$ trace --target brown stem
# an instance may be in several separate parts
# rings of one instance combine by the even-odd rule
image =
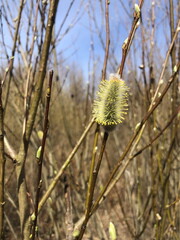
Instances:
[[[6,108],[9,96],[10,87],[11,81],[13,74],[14,57],[15,56],[16,46],[18,40],[18,36],[19,30],[21,19],[23,9],[25,1],[26,0],[21,0],[19,10],[17,22],[14,38],[13,46],[11,54],[10,64],[11,66],[9,70],[9,77],[7,83],[7,90],[5,95],[6,97],[4,103],[4,110],[5,112]],[[5,116],[5,113],[4,114]]]
[[[170,13],[169,17],[170,15],[170,24],[171,38],[171,42],[175,33],[174,22],[174,11],[173,0],[169,0]],[[172,69],[172,71],[174,67],[176,62],[176,52],[175,45],[174,45],[171,52]]]
[[[173,39],[173,37],[175,33],[174,22],[174,7],[173,0],[169,0],[169,4],[170,12],[169,16],[170,18],[170,24],[171,38],[171,42]],[[173,83],[172,92],[172,97],[171,97],[173,101],[172,102],[172,112],[174,112],[178,104],[178,81],[176,81]],[[174,44],[171,51],[171,58],[172,72],[176,63],[176,48],[175,44]],[[171,131],[171,135],[172,139],[177,136],[178,128],[178,120],[176,120],[174,124],[172,126]]]
[[[92,190],[94,178],[93,179],[93,174],[95,166],[95,161],[97,153],[97,146],[99,134],[100,129],[100,125],[97,124],[96,127],[94,138],[94,140],[92,156],[91,162],[89,175],[88,188],[87,194],[86,207],[86,212],[85,216],[86,215],[90,208],[91,208],[93,196],[92,192],[93,192]]]
[[[4,206],[5,202],[4,197],[4,190],[5,166],[4,146],[4,118],[3,114],[2,97],[2,86],[0,82],[0,240],[3,240],[4,238]]]
[[[36,116],[38,106],[42,91],[44,80],[46,73],[46,68],[51,40],[54,23],[59,0],[50,1],[50,7],[49,11],[45,37],[42,49],[42,52],[39,65],[39,70],[36,77],[37,81],[35,88],[34,95],[31,101],[30,106],[25,132],[23,136],[18,155],[17,160],[16,172],[18,184],[18,195],[19,207],[20,215],[21,229],[24,239],[29,239],[29,227],[28,223],[29,211],[27,195],[27,191],[25,179],[25,162],[28,150],[29,142],[33,127]]]
[[[114,168],[107,182],[102,191],[99,195],[95,203],[94,204],[90,214],[92,215],[96,210],[99,206],[101,200],[105,198],[105,194],[108,188],[109,188],[108,192],[109,192],[117,181],[114,181],[113,184],[111,183],[116,174],[118,170],[121,165],[124,158],[125,158],[129,151],[133,143],[143,127],[146,122],[157,107],[160,104],[171,85],[175,79],[178,73],[180,66],[180,62],[177,66],[177,70],[171,77],[165,87],[160,97],[156,100],[152,106],[146,114],[142,120],[138,129],[134,135],[133,135],[128,144],[124,152],[120,158],[117,164]],[[126,165],[127,166],[129,162],[129,160]],[[110,185],[111,184],[111,187]]]
[[[122,48],[122,57],[120,65],[117,72],[120,76],[122,78],[124,67],[127,55],[133,39],[137,28],[137,24],[140,19],[140,14],[137,14],[135,11],[134,13],[134,20],[132,24],[131,30],[128,37],[127,43],[124,44]],[[144,0],[140,0],[139,6],[140,10],[141,10]]]
[[[155,137],[151,140],[149,144],[148,144],[142,148],[136,153],[134,154],[132,158],[134,158],[138,155],[140,154],[146,149],[154,143],[163,133],[171,124],[180,111],[180,105],[176,110],[175,112],[169,121],[165,126],[159,133],[160,134],[155,135],[157,136]]]
[[[74,156],[77,151],[81,145],[83,141],[88,133],[90,129],[94,123],[94,119],[92,119],[87,126],[85,130],[82,134],[79,140],[72,151],[69,155],[68,157],[62,166],[59,170],[57,174],[54,178],[50,185],[49,186],[46,192],[43,196],[39,204],[38,211],[39,213],[40,211],[48,199],[59,180],[62,175],[67,167],[68,167]]]
[[[91,184],[88,190],[89,190],[89,196],[88,203],[86,211],[85,218],[84,222],[82,224],[79,235],[77,239],[80,240],[81,240],[85,232],[87,224],[91,216],[91,209],[93,197],[95,188],[96,182],[100,167],[102,160],[103,155],[106,145],[109,134],[106,132],[105,131],[102,144],[100,154],[98,160],[97,165],[95,169],[92,174],[92,182],[89,184]]]
[[[40,195],[40,191],[42,184],[41,176],[42,172],[42,168],[43,158],[45,146],[47,135],[48,130],[49,126],[48,116],[49,114],[49,109],[51,97],[51,89],[53,77],[53,71],[50,71],[49,74],[49,81],[46,96],[46,104],[44,120],[43,138],[42,139],[40,156],[38,160],[38,168],[37,185],[37,190],[35,200],[35,212],[34,210],[35,215],[33,223],[32,236],[32,240],[36,239],[35,238],[35,235],[36,231],[35,231],[37,223],[38,208]]]
[[[109,0],[106,0],[106,6],[105,4],[106,10],[105,16],[106,26],[106,47],[105,52],[104,63],[102,73],[102,79],[103,81],[106,77],[106,72],[107,64],[109,53],[110,39],[110,35],[109,20]]]

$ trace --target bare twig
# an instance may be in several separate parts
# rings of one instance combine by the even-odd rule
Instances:
[[[94,119],[92,119],[87,126],[85,130],[78,141],[71,153],[70,153],[68,157],[60,169],[50,185],[49,186],[46,192],[43,196],[39,204],[38,212],[40,211],[46,202],[50,195],[53,190],[57,184],[60,178],[64,172],[65,170],[69,165],[78,149],[82,143],[87,134],[92,126],[94,122]]]
[[[85,217],[84,221],[81,227],[79,235],[77,239],[80,240],[81,240],[85,232],[87,224],[90,218],[90,214],[91,210],[93,197],[95,188],[96,182],[100,167],[102,160],[103,155],[105,148],[108,137],[108,133],[105,132],[104,135],[102,144],[100,154],[98,160],[97,165],[95,169],[93,168],[94,166],[94,158],[93,156],[91,169],[90,176],[88,189],[87,200],[87,204],[86,208]],[[96,148],[98,134],[98,132],[97,130],[95,136],[95,140],[94,144],[95,146],[94,151]]]
[[[134,154],[131,158],[132,159],[139,155],[140,154],[146,149],[152,145],[163,133],[171,124],[180,111],[180,105],[176,110],[175,112],[169,121],[165,126],[156,136],[157,137],[155,137],[150,141],[151,142],[139,150],[138,151],[138,152]]]
[[[72,204],[71,191],[70,187],[66,181],[65,186],[65,192],[66,208],[66,217],[65,219],[67,228],[66,233],[66,239],[69,240],[73,240],[73,223],[72,208]]]
[[[162,70],[159,78],[158,85],[156,89],[156,91],[154,95],[152,100],[151,105],[151,107],[158,94],[160,88],[162,84],[163,78],[167,64],[168,60],[174,45],[177,38],[178,34],[180,30],[180,21],[179,19],[175,33],[173,37],[170,45],[166,55],[165,61],[164,61]]]
[[[36,83],[34,95],[31,101],[30,106],[29,113],[27,121],[25,133],[24,133],[17,158],[16,172],[18,183],[18,196],[20,212],[21,229],[23,234],[24,239],[29,239],[29,230],[30,230],[28,225],[29,211],[27,198],[27,194],[25,178],[25,162],[29,145],[29,142],[33,127],[42,90],[43,85],[46,72],[46,67],[48,59],[49,50],[51,41],[52,31],[54,24],[56,14],[59,1],[55,0],[50,2],[50,6],[46,31],[44,42],[42,49],[42,52],[39,65],[39,69],[38,73],[36,77],[37,81]]]
[[[36,24],[37,26],[38,10],[39,0],[38,0],[36,4],[36,10],[34,22],[33,31],[32,41],[29,55],[29,60],[28,67],[27,80],[25,84],[25,88],[24,105],[24,112],[23,129],[23,134],[24,134],[26,129],[26,125],[28,114],[28,104],[29,106],[28,97],[28,93],[30,82],[30,78],[32,71],[32,58],[34,49],[35,41],[37,33],[37,28]]]
[[[18,40],[18,36],[19,30],[21,19],[23,9],[25,1],[26,0],[21,0],[19,10],[17,23],[14,37],[14,41],[12,50],[11,54],[11,58],[10,62],[11,68],[9,70],[9,77],[7,83],[7,90],[5,95],[6,97],[4,103],[4,110],[6,110],[6,108],[9,96],[10,87],[13,71],[14,58],[16,49],[16,45]]]
[[[4,206],[5,202],[4,197],[4,192],[5,174],[5,163],[4,146],[4,116],[3,112],[2,97],[2,85],[0,81],[0,239],[4,240]]]
[[[45,110],[44,123],[43,136],[41,145],[40,156],[38,156],[38,169],[37,186],[37,190],[35,200],[35,209],[34,213],[35,213],[33,224],[32,235],[32,240],[36,239],[35,238],[35,231],[37,223],[38,208],[39,202],[40,192],[42,184],[41,176],[42,174],[42,168],[43,158],[45,146],[49,124],[48,117],[49,113],[49,109],[51,97],[51,91],[53,75],[53,71],[50,71],[49,74],[49,81],[47,90],[46,95],[46,106]]]
[[[109,20],[109,6],[110,2],[107,0],[106,1],[106,11],[105,15],[106,25],[106,46],[105,53],[104,62],[102,74],[102,79],[105,79],[106,77],[106,71],[108,58],[109,54],[110,38]]]
[[[7,215],[5,213],[5,218],[8,225],[12,233],[15,240],[18,240],[18,238],[15,230],[13,225]]]
[[[170,20],[170,24],[171,38],[171,42],[175,33],[174,20],[174,7],[173,0],[169,0],[170,16],[169,14]],[[174,67],[176,62],[176,48],[174,44],[171,52],[172,69],[172,71]]]
[[[163,98],[167,92],[171,85],[175,79],[175,78],[178,73],[180,66],[180,62],[177,67],[177,71],[172,75],[165,87],[161,95],[152,106],[142,120],[140,124],[138,129],[130,140],[124,152],[120,158],[117,164],[112,171],[112,172],[109,178],[102,191],[99,195],[96,201],[93,206],[91,213],[91,215],[95,212],[101,202],[105,199],[107,195],[117,182],[129,163],[129,160],[123,165],[123,170],[121,170],[116,178],[114,178],[118,170],[122,163],[122,161],[128,153],[133,143],[138,136],[138,135],[141,131],[144,125],[154,111],[157,107],[162,101]],[[131,155],[130,157],[129,159],[131,159]],[[137,139],[136,142],[138,142]]]
[[[138,25],[138,23],[140,19],[140,13],[137,13],[135,10],[134,15],[134,20],[132,24],[131,30],[128,37],[127,42],[127,43],[125,42],[122,48],[122,56],[121,63],[118,69],[118,74],[119,74],[121,78],[123,74],[123,71],[127,55],[133,39]],[[140,0],[139,7],[140,11],[141,10],[144,0]]]
[[[86,203],[85,218],[81,226],[80,232],[77,239],[80,240],[81,240],[85,232],[87,224],[89,220],[90,216],[90,211],[91,209],[94,192],[97,178],[102,160],[102,159],[106,144],[109,135],[106,131],[104,134],[103,142],[101,147],[101,151],[99,156],[97,164],[96,169],[94,169],[95,165],[95,161],[97,144],[99,132],[99,126],[97,125],[96,131],[94,139],[93,151],[91,165],[90,170],[90,174],[89,178],[88,187],[87,198]],[[109,0],[106,0],[105,6],[106,12],[105,12],[106,32],[106,46],[105,50],[104,63],[102,73],[102,79],[103,81],[106,77],[106,72],[107,64],[109,53],[110,38],[109,19],[109,4],[110,4]]]

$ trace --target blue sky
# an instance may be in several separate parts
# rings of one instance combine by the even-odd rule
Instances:
[[[92,12],[94,8],[95,12],[95,18],[97,22],[98,28],[102,36],[104,43],[105,41],[105,25],[104,16],[102,16],[99,1],[94,1],[93,8],[86,2],[88,1],[83,1],[80,11],[81,18],[74,27],[58,46],[61,49],[66,46],[69,46],[69,50],[64,53],[65,56],[67,56],[76,49],[76,53],[71,57],[70,61],[78,62],[86,73],[88,69],[88,63],[90,51],[91,44],[93,40],[93,42],[95,57],[101,60],[101,66],[104,58],[104,50],[97,34],[97,32],[92,19]],[[125,39],[127,37],[128,29],[127,25],[123,24],[119,24],[121,20],[125,22],[121,16],[125,16],[125,12],[116,1],[112,2],[110,5],[110,23],[111,39],[111,43],[117,39],[119,47],[119,50],[117,46],[116,54],[120,57],[121,47],[122,43]],[[76,1],[69,17],[64,28],[65,30],[70,22],[78,8],[78,4],[81,1]],[[60,13],[62,9],[60,3],[57,16],[58,21],[56,22],[61,22],[62,18]],[[68,5],[68,0],[65,5]],[[122,14],[119,17],[119,12]],[[90,12],[88,15],[88,11]]]
[[[86,79],[90,70],[88,67],[89,61],[91,68],[93,63],[89,60],[91,55],[90,50],[92,42],[94,47],[94,56],[99,73],[101,72],[104,58],[104,50],[100,41],[93,18],[94,17],[103,40],[105,42],[105,19],[103,10],[105,1],[95,0],[75,0],[59,36],[61,38],[70,25],[73,26],[57,45],[57,51],[62,53],[61,57],[65,59],[64,65],[70,65],[74,63],[81,68]],[[135,3],[138,3],[138,1],[111,0],[109,5],[110,27],[111,51],[114,47],[114,56],[119,65],[121,58],[121,47],[124,41],[127,37],[130,30],[133,17],[133,8]],[[169,27],[166,27],[168,20],[166,16],[166,12],[168,4],[162,1],[162,5],[159,1],[155,1],[155,23],[158,23],[158,27],[155,30],[155,40],[156,48],[159,49],[158,55],[159,54],[165,55],[166,49],[166,42],[169,35]],[[59,3],[55,28],[56,34],[60,26],[72,1],[73,0],[61,0]],[[141,64],[141,60],[140,51],[141,47],[140,36],[141,32],[140,26],[136,33],[133,48],[131,49],[135,49],[136,53],[132,52],[129,54],[136,63]],[[145,0],[142,11],[144,26],[148,26],[147,36],[151,34],[150,15],[151,17],[151,5],[153,1],[147,1]],[[23,16],[23,21],[21,24],[20,32],[23,48],[25,49],[26,36],[25,35],[27,27],[27,19],[25,15],[27,9],[26,7]],[[11,34],[4,20],[3,23],[3,33],[5,42],[9,47],[8,49],[9,53],[13,43]],[[16,19],[20,0],[10,0],[9,3],[12,6],[11,10],[12,18]],[[1,49],[0,58],[1,65],[4,65],[4,54],[3,49]],[[10,23],[15,27],[15,21]],[[27,0],[28,6],[31,0]],[[11,17],[9,15],[9,21],[12,21]],[[111,67],[109,64],[109,69],[111,72]],[[36,57],[36,52],[33,56]],[[102,1],[102,7],[100,4]],[[0,40],[2,43],[2,37]]]
[[[76,0],[68,17],[64,29],[65,29],[72,20],[77,10],[78,10],[81,17],[77,23],[62,41],[57,48],[62,49],[68,47],[68,51],[63,52],[65,57],[69,56],[76,49],[76,53],[67,60],[67,63],[75,62],[82,67],[82,68],[86,75],[88,71],[88,63],[90,55],[90,44],[93,39],[95,57],[98,61],[99,68],[102,69],[104,57],[104,50],[97,34],[95,25],[92,19],[94,11],[94,16],[103,39],[105,43],[105,17],[102,13],[100,2],[103,2],[102,6],[104,7],[104,1],[95,0],[93,1],[84,1]],[[110,35],[111,43],[110,48],[115,48],[114,54],[118,63],[120,63],[121,57],[121,47],[124,41],[128,36],[131,26],[133,18],[134,4],[139,2],[137,1],[133,1],[111,0],[109,7],[110,29]],[[163,2],[155,1],[154,10],[155,8],[155,24],[159,24],[155,28],[155,43],[158,50],[158,54],[164,56],[166,52],[166,39],[169,35],[170,31],[168,26],[167,11],[168,4]],[[152,28],[150,24],[152,1],[145,1],[142,9],[143,21],[144,27],[148,26],[149,28],[147,32],[150,36]],[[141,58],[138,53],[138,49],[141,49],[141,42],[139,41],[141,34],[140,26],[135,35],[134,48],[136,48],[137,53],[135,61],[139,64],[141,63]],[[61,22],[64,14],[65,10],[71,1],[60,1],[57,17],[57,22]]]

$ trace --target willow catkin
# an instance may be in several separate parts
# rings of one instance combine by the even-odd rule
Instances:
[[[127,112],[128,108],[128,103],[127,99],[128,95],[128,89],[129,89],[124,81],[120,78],[118,74],[110,74],[109,80],[102,80],[99,86],[99,90],[97,94],[97,97],[94,102],[93,107],[93,115],[97,123],[107,127],[110,126],[114,126],[120,123],[124,120],[124,116]]]

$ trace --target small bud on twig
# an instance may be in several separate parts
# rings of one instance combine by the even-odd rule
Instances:
[[[140,18],[140,15],[141,11],[138,4],[136,4],[134,5],[135,13],[134,17]]]
[[[109,231],[110,239],[112,240],[116,240],[117,239],[116,230],[114,225],[111,221],[109,224]]]
[[[126,38],[122,46],[122,49],[125,49],[127,45],[128,39],[129,38]]]
[[[39,159],[41,154],[42,146],[40,146],[37,151],[36,156],[37,159]]]

